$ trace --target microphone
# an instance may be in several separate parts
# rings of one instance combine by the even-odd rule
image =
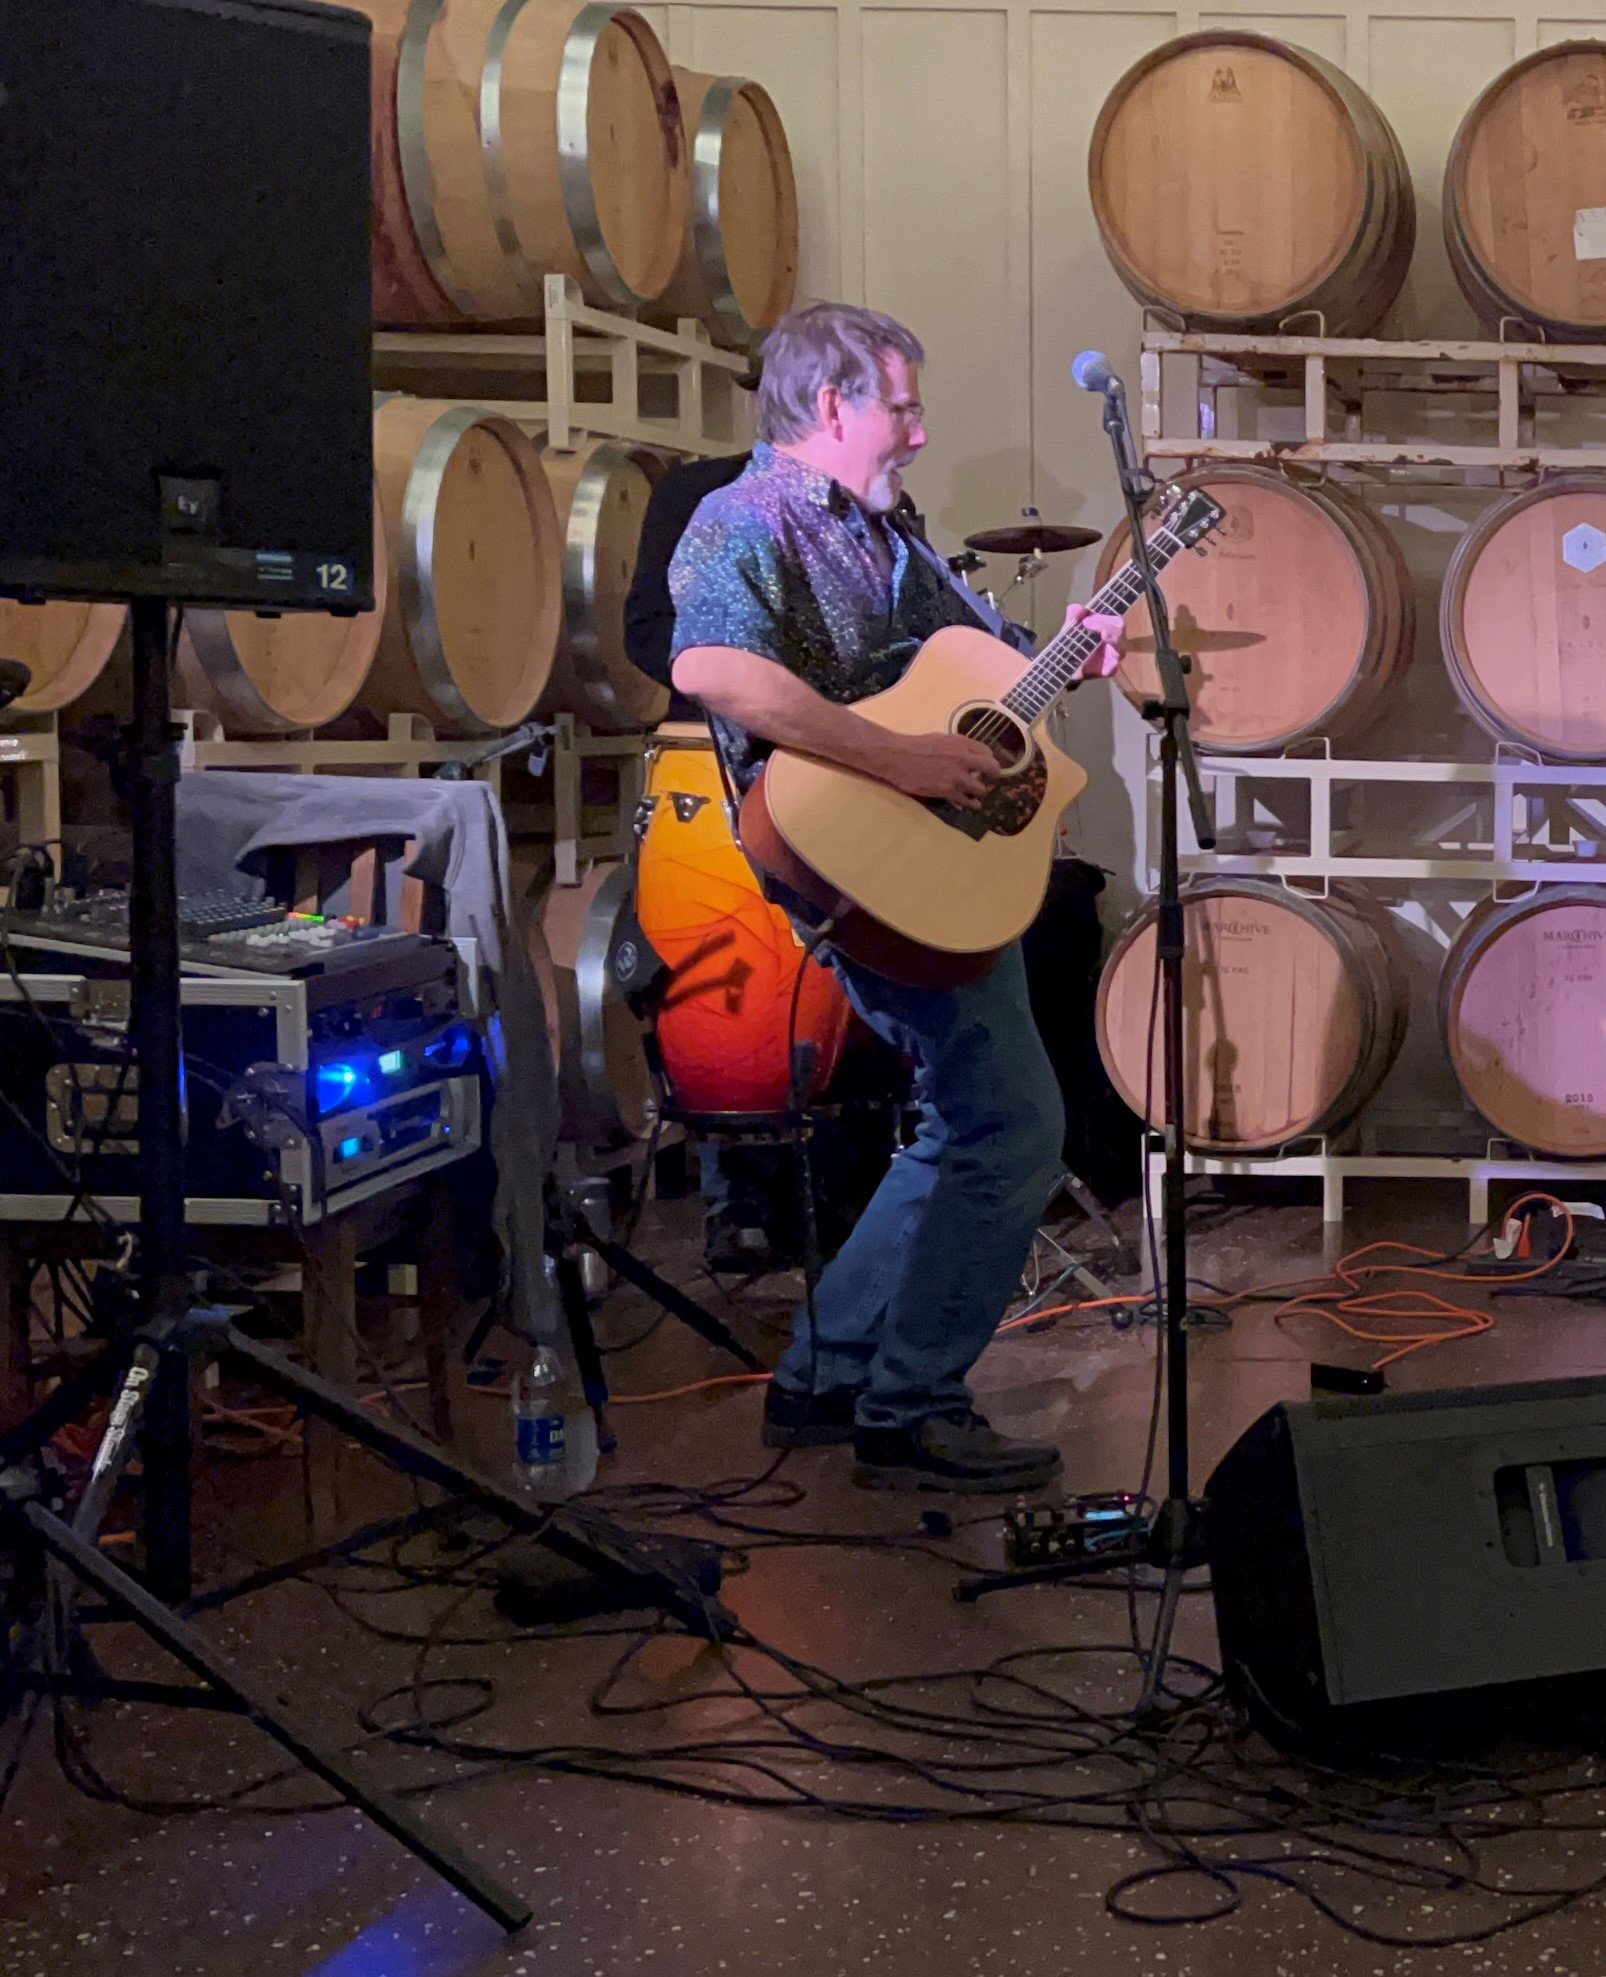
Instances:
[[[1071,366],[1072,379],[1080,388],[1104,397],[1102,422],[1115,448],[1118,468],[1123,484],[1137,501],[1146,501],[1153,491],[1154,481],[1141,466],[1131,429],[1124,386],[1104,352],[1088,349],[1078,354]]]
[[[32,678],[32,671],[25,663],[16,660],[0,659],[0,710],[6,707],[26,693]]]
[[[1114,372],[1106,355],[1100,351],[1088,349],[1081,352],[1074,360],[1071,367],[1072,377],[1077,386],[1087,391],[1108,394],[1120,393],[1123,389],[1119,376]]]

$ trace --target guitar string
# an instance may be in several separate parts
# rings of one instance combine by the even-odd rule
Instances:
[[[1033,721],[1074,683],[1073,675],[1100,644],[1096,635],[1083,632],[1079,626],[1060,631],[1021,679],[1002,698],[1003,705],[1025,721]],[[1131,563],[1094,598],[1094,604],[1119,603],[1124,611],[1142,594],[1142,580]],[[1010,733],[1013,724],[994,715],[987,716],[971,732],[973,739]],[[1166,552],[1167,564],[1185,545],[1162,525],[1149,540],[1151,548],[1161,546],[1160,537],[1168,537],[1172,546]],[[1060,677],[1061,661],[1068,655],[1073,663],[1064,677]]]
[[[1012,688],[1000,698],[1002,705],[1029,727],[1075,682],[1075,675],[1102,643],[1096,634],[1087,633],[1079,626],[1061,629]],[[1120,604],[1122,616],[1142,594],[1143,580],[1132,561],[1091,600],[1096,607],[1107,602]],[[996,711],[985,715],[966,735],[987,745],[1016,733],[1015,723]],[[1162,547],[1167,565],[1186,545],[1162,523],[1148,540],[1150,551]],[[1059,676],[1061,663],[1068,655],[1072,662],[1063,680]]]

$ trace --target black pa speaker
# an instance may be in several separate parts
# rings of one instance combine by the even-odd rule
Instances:
[[[1267,1733],[1278,1741],[1397,1748],[1502,1724],[1589,1691],[1600,1715],[1603,1685],[1565,1680],[1606,1671],[1606,1380],[1586,1379],[1277,1406],[1258,1420],[1223,1458],[1207,1485],[1206,1539],[1227,1686]]]
[[[5,0],[0,52],[0,595],[120,599],[146,597],[277,610],[366,608],[373,602],[369,256],[369,21],[350,12],[284,0]]]

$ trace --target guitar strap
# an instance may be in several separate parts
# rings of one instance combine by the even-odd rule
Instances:
[[[712,713],[705,708],[704,712],[724,793],[724,806],[728,824],[738,850],[742,849],[740,830],[740,799],[722,745],[716,721]]]
[[[911,505],[907,509],[902,505],[909,499],[905,495],[890,520],[898,527],[912,554],[919,555],[984,628],[993,636],[1030,656],[1036,642],[1023,628],[1017,627],[992,603],[965,584],[927,540]],[[1023,647],[1021,642],[1023,636],[1030,641]]]

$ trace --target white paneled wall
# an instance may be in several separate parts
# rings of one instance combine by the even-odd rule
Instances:
[[[1070,386],[1068,362],[1083,346],[1103,347],[1135,381],[1139,312],[1105,262],[1086,192],[1086,146],[1110,85],[1143,53],[1175,34],[1224,25],[1257,29],[1306,46],[1347,70],[1373,95],[1398,132],[1416,180],[1420,240],[1407,288],[1387,329],[1399,335],[1475,333],[1474,319],[1453,284],[1439,226],[1445,154],[1461,116],[1481,89],[1516,57],[1554,41],[1606,33],[1606,20],[1397,0],[1389,10],[1239,11],[1032,4],[890,4],[712,1],[645,8],[679,64],[751,75],[772,91],[786,122],[800,186],[804,295],[866,302],[906,318],[927,341],[931,444],[911,483],[939,545],[950,550],[965,532],[1009,521],[1029,501],[1048,518],[1108,528],[1117,513],[1106,444],[1093,400]],[[1094,778],[1075,815],[1080,847],[1119,874],[1129,897],[1135,860],[1134,799],[1143,746],[1139,723],[1106,689],[1089,689],[1068,704],[1066,734]],[[1068,586],[1085,595],[1095,560],[1091,552],[1058,560],[1035,602],[1040,630],[1056,619]],[[1433,666],[1431,575],[1426,576],[1422,661]],[[1415,510],[1424,531],[1437,533],[1438,511]]]

